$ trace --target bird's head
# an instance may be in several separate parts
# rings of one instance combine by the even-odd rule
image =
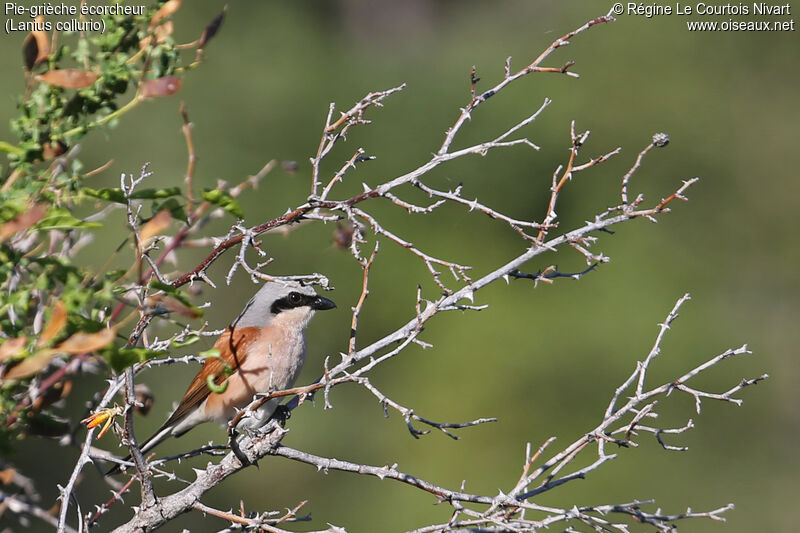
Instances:
[[[271,325],[277,321],[294,324],[301,329],[305,327],[308,322],[317,310],[326,310],[335,308],[336,304],[329,299],[318,295],[312,287],[278,282],[266,282],[248,303],[234,323],[235,327],[256,327],[263,328]]]

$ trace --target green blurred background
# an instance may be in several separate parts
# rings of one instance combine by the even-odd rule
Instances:
[[[374,397],[352,385],[332,392],[333,410],[324,411],[321,399],[294,412],[284,444],[321,455],[378,465],[397,462],[401,469],[455,490],[465,478],[467,491],[490,494],[510,490],[518,477],[526,444],[557,436],[553,451],[595,427],[612,392],[649,350],[660,322],[683,292],[693,296],[669,334],[651,374],[651,384],[663,382],[730,347],[748,343],[755,355],[729,361],[697,382],[720,393],[744,378],[769,372],[768,382],[742,392],[743,406],[707,402],[696,416],[691,399],[675,395],[659,405],[663,425],[681,426],[691,416],[698,427],[670,442],[691,448],[686,453],[666,452],[648,436],[595,474],[544,495],[536,502],[567,507],[654,498],[665,512],[712,509],[734,501],[727,531],[792,531],[798,521],[797,458],[799,381],[797,244],[800,45],[797,32],[688,32],[684,16],[622,16],[614,23],[594,27],[551,56],[548,67],[574,60],[580,80],[544,73],[523,79],[480,108],[455,142],[457,146],[493,138],[551,97],[553,104],[524,133],[543,150],[509,149],[444,165],[431,174],[429,183],[448,188],[464,182],[464,192],[513,216],[542,219],[553,170],[568,156],[570,120],[593,132],[582,152],[582,161],[622,146],[621,155],[567,184],[558,211],[563,228],[571,228],[618,201],[620,178],[657,130],[670,133],[668,148],[650,152],[631,186],[652,202],[673,192],[683,178],[702,178],[658,225],[641,220],[619,227],[595,246],[613,260],[578,282],[567,280],[537,288],[524,281],[495,285],[477,294],[477,303],[490,303],[486,312],[438,316],[422,336],[434,349],[413,347],[372,374],[373,383],[394,399],[430,419],[453,422],[494,415],[500,422],[461,431],[460,442],[435,433],[415,441],[395,412],[386,420]],[[157,185],[181,185],[187,159],[178,107],[183,100],[195,125],[198,186],[213,187],[220,178],[236,184],[274,158],[299,161],[297,174],[276,170],[242,200],[249,226],[267,220],[304,201],[309,191],[309,166],[330,101],[343,111],[366,93],[408,82],[407,88],[367,115],[375,124],[354,130],[323,167],[329,177],[359,146],[378,158],[347,175],[338,197],[396,176],[427,160],[469,97],[468,70],[475,64],[484,90],[500,79],[506,56],[520,69],[557,37],[610,9],[610,2],[340,0],[336,2],[231,2],[222,30],[208,48],[206,64],[188,74],[178,95],[142,105],[113,128],[86,137],[81,158],[90,169],[114,158],[114,165],[88,186],[116,186],[121,172],[135,172],[149,160]],[[219,508],[282,509],[306,499],[314,522],[289,526],[299,531],[334,524],[352,531],[399,531],[448,520],[450,506],[436,506],[433,497],[404,485],[267,458],[209,493],[202,501]],[[264,236],[273,274],[321,272],[332,278],[338,310],[317,317],[309,330],[310,355],[301,384],[320,376],[323,358],[346,350],[350,308],[358,299],[361,272],[350,256],[332,246],[333,226],[307,225],[289,234]],[[525,245],[501,224],[453,207],[422,218],[368,203],[390,228],[432,254],[474,266],[477,275],[521,252]],[[372,289],[360,328],[362,345],[397,328],[411,316],[418,282],[432,298],[436,292],[420,262],[384,241],[373,272]],[[23,471],[38,478],[46,508],[66,479],[78,452],[35,440],[10,459]],[[7,126],[24,86],[20,50],[24,34],[0,38],[0,139],[11,136]],[[180,365],[142,374],[158,398],[152,415],[136,421],[140,438],[160,424],[197,368]],[[231,258],[223,258],[210,273],[221,289],[205,289],[196,301],[215,301],[207,316],[212,327],[224,327],[255,289],[242,274],[228,290],[223,281]],[[175,17],[177,40],[191,41],[224,4],[204,1],[185,6]],[[98,264],[123,237],[119,215],[84,254],[85,262]],[[97,472],[89,468],[77,494],[85,508],[109,498]],[[583,269],[583,257],[568,248],[528,266],[530,272],[556,263],[563,272]],[[208,426],[158,449],[166,455],[223,435],[220,429]],[[224,523],[191,513],[167,525],[166,531],[222,529]],[[79,408],[102,383],[100,376],[87,379],[70,399]],[[119,504],[98,528],[102,531],[129,518],[130,512]],[[682,524],[685,531],[723,531],[719,522],[695,521]],[[204,251],[179,255],[181,272],[194,265]],[[208,233],[222,235],[232,220],[217,220]]]

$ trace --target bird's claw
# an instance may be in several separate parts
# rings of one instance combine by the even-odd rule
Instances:
[[[275,420],[279,423],[282,428],[285,428],[286,423],[291,416],[291,411],[285,404],[281,404],[276,407],[274,412],[271,418]]]
[[[254,465],[258,467],[257,461],[251,461],[239,445],[237,438],[239,434],[243,433],[252,438],[259,432],[250,427],[246,426],[244,427],[234,428],[231,432],[229,438],[229,446],[234,454],[239,460],[243,467]],[[281,428],[285,428],[286,422],[291,416],[291,410],[285,405],[282,404],[277,406],[270,419],[275,421]],[[267,427],[266,432],[272,431]],[[273,431],[276,426],[272,426]]]

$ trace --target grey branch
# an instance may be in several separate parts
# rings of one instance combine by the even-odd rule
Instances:
[[[565,230],[559,226],[556,206],[577,173],[589,170],[619,153],[619,147],[580,163],[581,152],[590,131],[577,132],[574,120],[570,125],[569,158],[555,170],[543,220],[539,221],[516,219],[476,199],[466,199],[463,185],[445,192],[424,182],[433,168],[456,159],[516,147],[539,148],[521,132],[533,123],[551,102],[547,98],[537,110],[502,133],[485,137],[489,140],[458,149],[454,148],[455,138],[475,110],[512,83],[532,73],[558,73],[574,77],[569,61],[561,67],[543,67],[544,60],[575,36],[597,24],[614,20],[610,13],[586,23],[552,43],[537,58],[517,72],[512,72],[510,58],[505,62],[504,77],[488,90],[476,92],[474,67],[471,76],[471,98],[448,129],[438,150],[424,164],[372,187],[365,184],[363,194],[336,200],[337,185],[358,172],[358,165],[371,157],[360,147],[323,182],[321,165],[351,128],[369,124],[366,113],[406,85],[369,93],[338,118],[334,118],[335,104],[329,106],[316,154],[311,158],[312,172],[309,199],[285,215],[250,228],[239,221],[214,246],[227,240],[233,243],[229,248],[216,248],[191,276],[212,283],[205,270],[222,252],[239,245],[226,279],[229,284],[239,268],[251,279],[277,279],[260,271],[271,259],[251,267],[247,260],[248,249],[265,258],[256,238],[265,231],[287,230],[292,222],[314,223],[344,220],[352,226],[350,240],[341,244],[350,251],[363,271],[361,294],[353,309],[347,352],[335,366],[326,357],[323,375],[313,384],[260,395],[229,424],[233,429],[241,418],[270,399],[293,396],[286,406],[292,410],[317,391],[324,390],[326,408],[333,388],[348,383],[358,383],[388,411],[398,411],[414,438],[430,432],[413,426],[421,423],[458,439],[451,430],[492,422],[495,418],[479,418],[463,423],[435,422],[383,394],[369,379],[369,372],[414,344],[429,346],[419,337],[430,319],[443,312],[458,310],[479,311],[486,305],[475,304],[476,294],[488,285],[514,276],[525,263],[562,248],[573,248],[591,263],[605,262],[609,258],[592,249],[601,234],[616,225],[642,218],[655,221],[668,211],[673,200],[686,200],[684,193],[698,178],[688,179],[664,199],[647,204],[642,195],[629,198],[630,181],[651,148],[666,145],[665,136],[658,136],[639,154],[630,170],[621,177],[621,204],[608,207],[580,226]],[[660,352],[661,342],[681,307],[690,297],[680,298],[660,327],[653,347],[624,382],[615,391],[597,426],[546,459],[555,439],[549,439],[534,454],[528,444],[521,474],[508,492],[491,495],[449,489],[400,470],[397,465],[375,466],[320,456],[280,445],[285,432],[273,421],[259,433],[242,437],[237,446],[239,455],[229,452],[217,463],[195,470],[196,478],[179,491],[158,499],[152,494],[151,477],[173,475],[162,469],[164,461],[145,462],[133,438],[129,412],[134,400],[127,396],[126,427],[142,488],[143,504],[117,532],[151,531],[192,509],[226,520],[235,527],[283,532],[267,513],[248,518],[209,507],[200,501],[206,492],[245,467],[239,458],[254,462],[269,454],[310,464],[321,470],[333,469],[396,481],[426,492],[453,508],[448,523],[420,527],[414,533],[475,528],[482,531],[533,531],[556,524],[580,523],[598,531],[629,531],[626,524],[609,522],[607,515],[622,515],[665,531],[669,521],[700,517],[718,520],[729,506],[706,512],[669,515],[644,510],[652,501],[594,506],[541,506],[531,498],[577,479],[583,479],[617,456],[606,451],[609,443],[623,450],[636,447],[639,433],[652,434],[666,451],[686,448],[665,443],[663,435],[677,436],[694,427],[691,420],[683,427],[657,427],[656,420],[658,403],[677,390],[695,397],[698,413],[703,399],[742,403],[735,395],[745,387],[762,381],[766,375],[740,382],[723,393],[705,391],[687,384],[697,375],[736,355],[750,353],[745,346],[727,351],[667,383],[648,389],[647,374]],[[473,274],[469,266],[435,256],[387,227],[368,207],[381,198],[414,216],[425,216],[447,203],[499,220],[522,239],[519,253],[486,272]],[[392,332],[366,346],[358,346],[359,319],[369,292],[369,275],[379,249],[378,240],[389,241],[422,262],[441,291],[434,299],[425,299],[419,286],[414,306]],[[91,430],[83,445],[79,460],[62,495],[59,531],[66,531],[66,514],[77,476],[90,456]],[[98,407],[105,408],[124,384],[132,391],[134,369],[114,379]],[[201,333],[186,329],[163,341],[143,339],[146,347],[166,350],[174,340]],[[420,189],[433,201],[429,206],[419,205],[404,198],[403,187]],[[195,356],[168,357],[136,366],[136,371],[162,364],[195,361]],[[301,279],[328,287],[328,279],[318,273],[281,279]],[[377,240],[372,254],[364,258],[359,248],[370,234]],[[133,202],[128,202],[128,220],[136,237],[138,217]],[[144,316],[130,338],[137,338],[150,321]],[[188,454],[221,453],[218,447],[205,447]],[[121,182],[128,198],[138,181]],[[155,275],[161,277],[157,262],[146,257]],[[440,271],[449,270],[454,281],[443,282]],[[235,197],[253,178],[230,191]],[[141,303],[145,288],[133,286]],[[286,514],[284,521],[295,518],[298,508]],[[328,531],[341,531],[332,525]]]

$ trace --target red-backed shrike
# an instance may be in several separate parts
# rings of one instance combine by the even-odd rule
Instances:
[[[304,330],[317,310],[328,310],[336,307],[334,302],[316,294],[313,288],[267,281],[248,303],[240,314],[217,340],[214,346],[220,353],[220,357],[208,358],[189,386],[176,409],[159,430],[139,447],[144,454],[171,436],[179,437],[197,425],[206,422],[225,424],[253,400],[254,394],[291,388],[303,367],[306,351]],[[271,399],[240,423],[240,427],[257,427],[265,425],[277,407],[279,399]],[[223,392],[213,392],[208,385],[209,378],[216,385],[225,387]],[[108,473],[115,473],[119,468],[115,467]]]

